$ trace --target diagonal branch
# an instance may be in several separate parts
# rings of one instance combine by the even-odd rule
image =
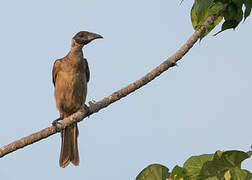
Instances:
[[[61,124],[57,124],[57,127],[51,126],[21,139],[13,142],[0,148],[0,158],[7,154],[12,152],[43,139],[56,133],[60,131],[69,125],[75,122],[78,122],[82,120],[86,117],[102,109],[128,95],[151,81],[157,77],[162,73],[171,67],[175,66],[177,61],[181,59],[189,50],[195,43],[199,38],[204,29],[200,29],[194,33],[184,45],[172,56],[165,61],[150,72],[140,79],[132,83],[118,91],[115,92],[109,96],[101,100],[90,106],[88,112],[83,108],[77,112],[70,116],[64,119]]]
[[[188,52],[197,41],[202,34],[203,34],[205,30],[204,26],[195,32],[178,51],[158,66],[140,79],[132,83],[125,87],[120,90],[113,93],[109,96],[97,102],[89,107],[88,110],[85,108],[80,109],[79,111],[64,119],[61,123],[56,126],[51,126],[40,131],[18,140],[11,143],[0,148],[0,158],[10,153],[26,146],[34,143],[50,136],[60,131],[71,124],[75,122],[79,122],[88,116],[99,111],[104,108],[126,96],[153,80],[171,67],[175,66],[178,61]],[[219,14],[207,19],[205,26],[212,24],[217,19],[220,14]],[[222,12],[228,7],[225,5]]]

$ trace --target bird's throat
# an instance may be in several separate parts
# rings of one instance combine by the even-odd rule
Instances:
[[[78,46],[73,46],[70,51],[68,55],[69,56],[72,58],[83,58],[83,54],[82,47]]]

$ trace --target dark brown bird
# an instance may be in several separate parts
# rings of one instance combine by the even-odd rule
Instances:
[[[86,31],[81,31],[76,34],[72,39],[72,47],[69,53],[64,58],[56,60],[54,64],[52,73],[53,77],[53,81],[55,88],[55,96],[57,107],[60,113],[60,118],[63,119],[69,116],[79,110],[85,103],[87,92],[87,84],[90,77],[90,73],[87,60],[83,56],[82,48],[87,44],[97,38],[102,38],[102,36],[98,34],[91,33]],[[71,162],[75,165],[79,165],[79,159],[77,139],[78,131],[77,122],[65,128],[61,133],[62,140],[60,157],[59,161],[60,167],[65,167]]]

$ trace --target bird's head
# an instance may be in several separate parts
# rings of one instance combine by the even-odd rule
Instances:
[[[101,35],[93,33],[86,31],[81,31],[77,33],[72,39],[72,40],[74,44],[78,43],[76,44],[83,46],[89,43],[95,39],[102,38],[104,38]]]

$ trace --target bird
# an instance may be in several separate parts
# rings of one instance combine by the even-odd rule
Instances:
[[[86,45],[95,39],[104,38],[98,34],[85,31],[79,31],[72,39],[72,44],[71,49],[67,55],[64,58],[58,59],[54,62],[52,73],[53,84],[55,88],[54,92],[56,103],[57,109],[59,110],[60,116],[53,124],[60,119],[64,119],[77,111],[82,107],[85,106],[85,102],[87,93],[87,84],[90,78],[90,72],[88,64],[87,59],[84,58],[82,49]],[[61,131],[61,150],[60,154],[59,163],[60,167],[65,168],[70,162],[77,167],[79,164],[79,156],[77,138],[79,133],[77,123],[74,123],[67,127]]]

